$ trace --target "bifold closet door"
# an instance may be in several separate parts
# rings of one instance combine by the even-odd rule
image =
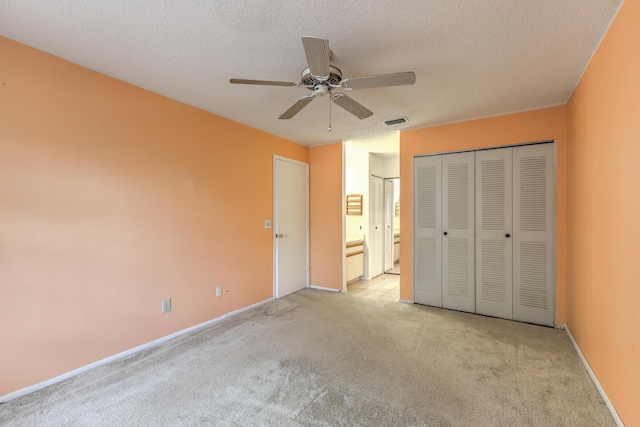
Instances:
[[[512,319],[512,240],[512,148],[476,151],[476,312],[480,314]]]
[[[475,312],[475,274],[474,207],[475,152],[465,152],[463,153],[448,154],[442,156],[442,284],[442,307],[469,312]]]
[[[554,144],[540,144],[513,148],[513,182],[514,188],[513,223],[513,319],[521,321],[552,326],[554,325],[554,244],[554,225],[553,221],[554,205]]]
[[[442,301],[441,247],[442,243],[441,235],[442,231],[441,214],[441,189],[442,183],[441,176],[442,156],[428,156],[414,159],[413,181],[414,195],[414,299],[415,303],[441,307]]]

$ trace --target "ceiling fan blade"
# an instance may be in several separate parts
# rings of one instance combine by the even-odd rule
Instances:
[[[329,61],[330,55],[329,44],[328,40],[315,37],[302,37],[302,41],[307,61],[311,74],[320,80],[329,78],[330,72]]]
[[[313,100],[313,96],[306,96],[301,98],[279,117],[279,119],[290,119],[293,117]]]
[[[291,82],[275,81],[259,80],[239,79],[230,79],[230,83],[235,84],[263,85],[276,86],[284,86],[291,87],[298,86],[300,83]]]
[[[371,116],[373,113],[365,107],[346,95],[342,93],[335,93],[332,97],[333,102],[347,111],[360,119],[363,119]]]
[[[372,76],[346,79],[342,82],[343,87],[353,89],[361,89],[392,86],[407,85],[413,85],[416,81],[416,77],[414,72],[403,72],[399,73],[396,73]]]

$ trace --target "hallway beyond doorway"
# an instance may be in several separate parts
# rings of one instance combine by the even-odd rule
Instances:
[[[346,293],[361,297],[380,301],[399,302],[399,292],[400,276],[392,274],[382,274],[368,281],[359,280],[348,285]]]
[[[398,277],[400,274],[400,262],[398,261],[396,261],[393,268],[387,271],[385,271],[385,274],[397,275]]]

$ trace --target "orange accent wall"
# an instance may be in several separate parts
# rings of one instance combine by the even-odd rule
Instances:
[[[567,105],[568,171],[568,237],[568,327],[626,426],[640,426],[640,198],[640,57],[640,1],[625,1]]]
[[[343,218],[343,201],[342,197],[343,179],[343,143],[338,143],[317,146],[309,148],[310,176],[310,193],[313,197],[310,202],[310,284],[316,286],[341,290],[343,286],[343,255],[344,239],[342,230]]]
[[[412,256],[413,218],[413,157],[417,155],[439,153],[509,145],[548,140],[556,140],[556,321],[559,326],[566,322],[566,218],[567,207],[565,105],[549,108],[465,122],[401,132],[400,137],[400,155],[401,193],[409,197],[401,197],[401,227],[402,231],[401,250],[403,264],[400,287],[400,299],[412,301]]]
[[[273,154],[308,162],[308,148],[144,90],[4,38],[0,38],[0,314],[0,396],[37,383],[158,338],[272,297],[273,287],[273,251],[272,230],[264,229],[264,219],[273,218]],[[161,315],[161,299],[173,298],[172,312]],[[225,287],[224,297],[215,298],[216,285]]]

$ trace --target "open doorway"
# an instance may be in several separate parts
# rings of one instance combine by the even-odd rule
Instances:
[[[399,246],[394,243],[399,240],[399,134],[391,134],[386,137],[373,140],[345,141],[345,195],[347,199],[347,212],[345,221],[346,251],[346,277],[344,289],[348,294],[383,301],[399,301]],[[352,208],[349,203],[353,203],[359,207]]]

